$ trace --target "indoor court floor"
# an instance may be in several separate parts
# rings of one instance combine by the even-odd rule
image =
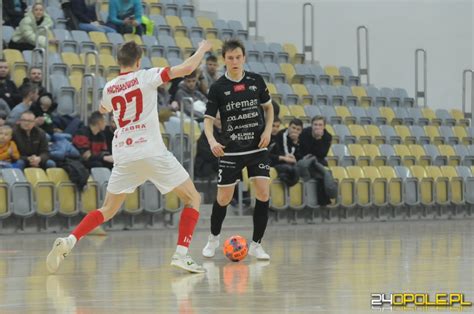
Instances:
[[[200,252],[207,239],[207,230],[201,229],[194,236],[191,251],[193,257],[207,268],[207,274],[187,274],[168,265],[175,247],[176,230],[158,230],[111,232],[105,237],[92,236],[84,238],[65,261],[57,274],[47,275],[45,265],[45,258],[56,235],[17,235],[0,236],[0,313],[246,313],[374,313],[382,310],[371,308],[371,293],[417,292],[433,294],[437,292],[463,292],[467,301],[474,301],[474,220],[422,221],[325,224],[269,227],[263,243],[265,248],[272,258],[270,262],[259,262],[250,258],[238,263],[229,262],[219,251],[214,259],[204,259]],[[223,238],[237,233],[249,238],[252,230],[226,229],[224,225]],[[453,309],[426,309],[420,312],[451,313],[460,311]],[[406,309],[392,308],[391,312],[411,312]],[[472,313],[473,307],[464,307],[461,312]]]

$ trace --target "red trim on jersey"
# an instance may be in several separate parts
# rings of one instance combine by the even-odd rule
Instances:
[[[126,75],[133,72],[134,71],[129,71],[127,72],[123,72],[119,73],[119,76]]]
[[[166,83],[170,81],[171,80],[170,75],[170,67],[165,67],[161,72],[161,78],[164,84],[165,83]]]

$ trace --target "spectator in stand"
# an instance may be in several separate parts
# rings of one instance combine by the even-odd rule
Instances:
[[[214,55],[209,55],[206,59],[206,63],[202,66],[201,70],[202,74],[202,78],[200,81],[200,90],[204,95],[208,95],[209,88],[221,75],[222,74],[218,72],[218,60],[216,56]]]
[[[2,99],[0,99],[0,126],[1,126],[5,125],[7,117],[11,111],[7,103]]]
[[[19,89],[21,90],[23,85],[30,83],[35,84],[38,88],[38,93],[40,96],[46,93],[46,88],[42,86],[43,80],[43,75],[41,67],[33,66],[29,69],[28,77],[25,77],[22,84]]]
[[[314,116],[311,122],[311,126],[304,129],[300,136],[300,155],[301,157],[297,164],[299,176],[306,181],[312,179],[316,180],[316,191],[319,205],[324,206],[329,204],[331,198],[335,198],[337,195],[337,187],[330,171],[325,168],[327,165],[326,157],[330,148],[332,140],[332,136],[325,128],[326,122],[324,117],[320,116]]]
[[[24,18],[22,19],[18,28],[16,28],[9,46],[12,49],[16,49],[21,51],[26,50],[33,50],[36,45],[36,36],[39,27],[43,27],[50,31],[53,27],[53,22],[50,16],[44,12],[43,4],[39,3],[35,3],[32,7],[32,9],[26,13]],[[55,39],[49,39],[42,35],[38,39],[38,43],[41,48],[46,48],[49,43],[55,44],[59,41]]]
[[[109,0],[109,12],[107,25],[113,28],[118,32],[122,34],[129,33],[134,33],[141,36],[143,32],[142,19],[142,5],[140,0]]]
[[[280,131],[281,126],[281,122],[280,118],[276,117],[275,117],[272,125],[271,142],[272,144],[275,140],[275,138]]]
[[[21,102],[22,98],[14,82],[10,79],[8,63],[4,59],[0,59],[0,99],[2,99],[8,104],[10,109],[13,109],[17,104]]]
[[[72,12],[78,21],[78,25],[79,29],[88,32],[92,31],[108,33],[114,33],[117,31],[113,28],[105,25],[98,21],[96,10],[96,1],[90,0],[70,0],[71,4]]]
[[[22,86],[20,91],[22,96],[22,102],[14,107],[11,111],[7,119],[7,123],[13,126],[19,120],[21,115],[25,112],[30,110],[32,104],[38,100],[38,88],[36,84],[31,83],[27,83]]]
[[[44,130],[47,134],[52,135],[55,131],[56,127],[53,121],[58,104],[54,102],[52,98],[52,94],[48,93],[44,93],[31,107],[31,111],[35,114],[36,127],[37,126]]]
[[[11,27],[16,28],[25,14],[25,10],[27,9],[27,4],[22,0],[3,0],[2,4],[4,25],[13,26]]]
[[[218,159],[213,154],[211,150],[206,136],[204,131],[203,131],[197,142],[197,151],[195,159],[194,172],[196,178],[205,179],[212,179],[216,178],[218,170]],[[214,136],[218,141],[221,137],[221,122],[219,112],[216,117],[213,121],[213,132]]]
[[[20,157],[18,149],[14,141],[12,141],[13,129],[9,126],[5,125],[0,127],[0,168],[9,168],[16,167],[16,162]]]
[[[278,132],[276,136],[274,137],[275,141],[270,148],[270,165],[276,169],[280,180],[289,186],[295,185],[299,180],[296,164],[298,159],[300,159],[300,152],[299,137],[303,129],[303,122],[299,119],[294,119],[289,123],[289,127]]]
[[[193,71],[189,76],[185,76],[184,80],[180,83],[175,99],[179,104],[183,99],[188,97],[193,99],[193,104],[186,104],[184,108],[186,114],[190,115],[191,110],[194,110],[194,115],[195,119],[203,119],[206,107],[207,98],[198,90],[197,85],[197,71]]]
[[[30,111],[26,111],[21,114],[20,122],[13,134],[13,139],[17,146],[20,153],[20,158],[17,162],[18,168],[23,169],[26,167],[40,167],[44,169],[54,167],[56,166],[55,162],[49,159],[48,144],[46,133],[35,125],[35,115]]]
[[[99,112],[97,111],[92,113],[89,119],[89,125],[79,130],[73,137],[73,143],[79,151],[81,155],[83,163],[86,167],[90,169],[94,167],[105,167],[112,168],[113,164],[113,159],[111,154],[108,150],[106,138],[104,131],[106,126],[105,117]]]

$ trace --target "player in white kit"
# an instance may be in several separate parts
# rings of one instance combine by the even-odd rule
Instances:
[[[172,191],[180,198],[185,205],[180,218],[177,249],[172,258],[171,265],[193,272],[204,272],[204,268],[194,262],[188,254],[188,249],[199,215],[200,196],[185,169],[167,149],[161,137],[157,106],[157,87],[176,77],[180,77],[191,74],[199,65],[206,52],[211,49],[211,43],[202,40],[196,53],[178,66],[140,70],[141,66],[142,48],[133,41],[123,44],[117,54],[117,58],[121,71],[120,75],[105,85],[100,109],[102,113],[113,111],[114,120],[117,126],[114,136],[112,153],[114,161],[114,167],[108,183],[107,193],[102,207],[87,214],[68,237],[56,239],[46,261],[47,269],[52,273],[56,272],[64,259],[71,251],[78,240],[115,215],[124,201],[127,193],[131,193],[147,180],[153,182],[163,195]]]

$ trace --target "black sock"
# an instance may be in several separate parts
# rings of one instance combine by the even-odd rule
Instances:
[[[263,202],[257,199],[256,198],[255,208],[253,216],[254,230],[252,240],[255,242],[260,243],[265,231],[267,225],[268,217],[269,201],[267,201]]]
[[[216,200],[213,205],[211,217],[211,233],[215,236],[219,235],[221,231],[223,221],[224,221],[226,215],[227,205],[225,206],[221,206]]]

